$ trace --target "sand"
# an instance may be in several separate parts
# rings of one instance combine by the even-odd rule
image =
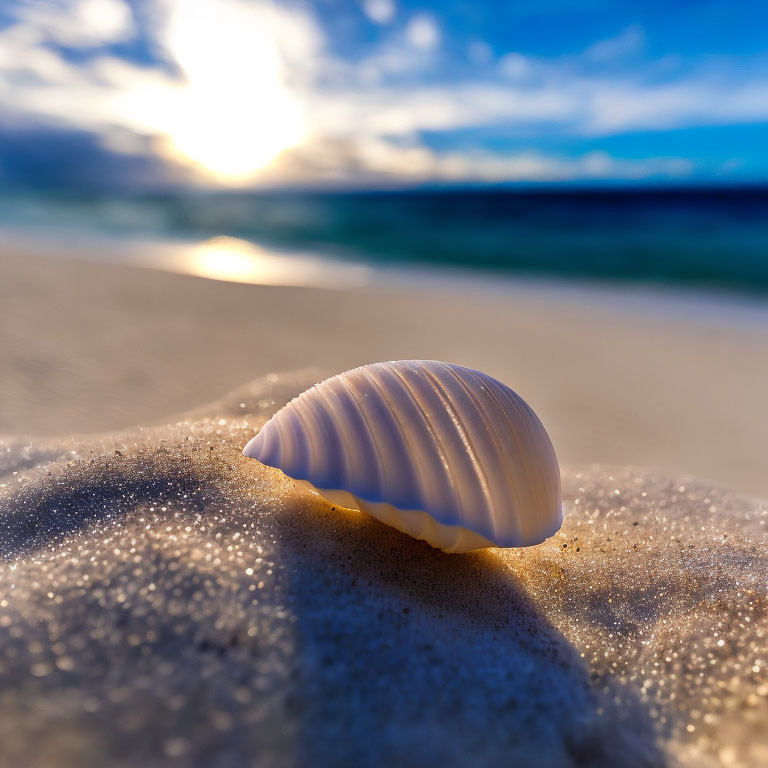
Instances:
[[[768,435],[768,306],[713,298],[699,299],[636,289],[570,288],[532,281],[478,280],[464,276],[440,280],[378,275],[373,284],[357,290],[241,285],[103,263],[51,259],[0,253],[0,433],[48,435],[95,432],[167,422],[169,416],[203,404],[266,373],[315,367],[334,373],[364,363],[390,359],[431,358],[467,365],[499,378],[525,398],[541,417],[563,462],[662,467],[671,472],[685,472],[768,498],[766,439]]]
[[[749,766],[768,765],[768,509],[751,496],[768,493],[765,457],[768,326],[764,308],[597,289],[575,290],[543,285],[386,280],[359,290],[244,286],[102,264],[5,256],[0,257],[0,571],[0,765],[71,766],[468,766]],[[278,407],[326,374],[366,361],[401,357],[436,357],[481,368],[509,383],[534,406],[551,433],[563,467],[564,523],[560,533],[536,548],[445,555],[362,514],[338,510],[278,472],[241,456],[241,447]]]
[[[0,451],[0,761],[5,765],[68,766],[465,766],[762,766],[768,762],[767,508],[731,492],[685,477],[630,469],[564,468],[564,526],[556,536],[536,548],[446,555],[358,513],[341,512],[272,469],[242,457],[239,449],[273,411],[317,377],[318,373],[266,377],[167,426],[92,437],[9,441]]]

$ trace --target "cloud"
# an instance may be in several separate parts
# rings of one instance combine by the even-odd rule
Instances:
[[[396,13],[396,7],[393,0],[364,0],[363,5],[363,9],[366,15],[373,21],[378,24],[388,24],[393,20]]]
[[[410,136],[427,131],[445,132],[478,126],[511,125],[526,126],[575,118],[581,107],[578,96],[551,89],[518,90],[492,84],[466,83],[454,86],[415,86],[407,89],[384,86],[364,92],[346,89],[312,96],[311,110],[317,131],[326,135]]]
[[[302,109],[287,87],[302,88],[310,60],[319,56],[320,39],[316,27],[300,14],[292,14],[267,1],[257,4],[234,0],[160,0],[154,8],[153,46],[177,74],[156,66],[141,66],[104,51],[76,64],[45,42],[71,39],[70,18],[58,12],[20,13],[18,23],[0,32],[0,121],[19,123],[25,119],[101,135],[104,146],[115,146],[115,136],[126,131],[157,140],[152,144],[160,155],[179,164],[196,163],[217,174],[240,173],[246,176],[271,160],[278,151],[299,140],[304,132]],[[97,46],[96,31],[103,32],[102,44],[113,43],[127,32],[116,23],[115,0],[86,0],[91,27],[81,29],[83,48]],[[101,16],[89,6],[94,1],[103,5]],[[127,146],[123,135],[117,143]]]
[[[518,53],[511,52],[504,55],[499,62],[499,70],[502,76],[512,79],[520,79],[524,78],[530,74],[532,70],[532,66],[529,60],[524,56]]]
[[[29,30],[34,30],[40,37],[73,48],[85,48],[119,42],[129,39],[135,31],[131,9],[123,0],[77,0],[70,2],[59,0],[59,2],[42,2],[21,4],[16,9],[16,19]]]
[[[768,79],[736,83],[718,82],[710,78],[692,78],[680,82],[648,86],[627,81],[603,82],[600,87],[585,91],[585,97],[589,99],[582,127],[584,133],[592,135],[616,134],[624,131],[653,130],[701,125],[722,125],[763,121],[768,119]]]
[[[419,14],[411,19],[406,28],[406,38],[416,48],[428,50],[435,48],[440,43],[440,32],[436,21],[431,15],[425,14]]]
[[[596,42],[584,51],[584,58],[599,63],[605,63],[625,58],[641,52],[645,44],[645,34],[643,28],[638,25],[631,25],[622,31],[618,36]]]
[[[546,154],[532,150],[508,153],[479,150],[437,151],[417,142],[403,143],[376,138],[358,138],[326,140],[310,145],[298,146],[282,155],[275,166],[267,170],[267,181],[327,186],[394,186],[436,183],[454,184],[476,183],[548,182],[604,179],[631,180],[654,178],[682,178],[692,173],[691,162],[677,158],[620,159],[601,152],[592,152],[574,157]]]
[[[437,20],[428,14],[413,15],[406,24],[381,30],[382,41],[358,59],[339,56],[310,7],[264,0],[148,0],[143,9],[150,22],[146,45],[163,64],[141,64],[118,56],[110,46],[135,39],[140,33],[130,7],[121,0],[81,0],[74,2],[19,4],[13,23],[0,31],[0,127],[20,129],[28,125],[88,134],[103,150],[169,167],[169,177],[180,178],[192,171],[202,183],[210,183],[212,174],[241,170],[246,180],[266,184],[378,180],[515,180],[595,178],[639,178],[690,173],[691,165],[671,157],[628,161],[593,152],[574,157],[546,156],[534,150],[542,136],[568,137],[570,141],[627,132],[768,120],[768,79],[760,70],[753,74],[722,69],[717,75],[691,65],[685,75],[659,82],[642,67],[620,74],[604,66],[596,75],[595,65],[633,55],[645,44],[641,27],[629,27],[614,39],[596,42],[580,56],[563,59],[535,59],[511,51],[495,62],[482,42],[470,66],[457,73],[455,60],[450,80],[441,74],[449,56]],[[450,152],[432,150],[424,136],[488,128],[513,135],[518,145],[532,148],[504,154],[473,146]],[[372,22],[391,25],[397,11],[391,0],[369,0],[361,6]],[[88,54],[77,59],[63,54],[62,45]]]
[[[79,188],[116,190],[153,188],[190,181],[183,169],[161,165],[153,157],[147,140],[141,140],[131,133],[134,146],[129,154],[105,145],[103,137],[84,131],[25,125],[0,127],[0,180],[7,185],[70,190]]]

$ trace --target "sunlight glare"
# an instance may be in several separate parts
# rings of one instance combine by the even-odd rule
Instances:
[[[320,286],[340,288],[358,287],[367,284],[371,279],[370,269],[363,265],[342,263],[294,253],[285,253],[269,250],[252,243],[228,236],[219,236],[194,244],[174,247],[165,252],[160,250],[150,265],[156,267],[217,280],[264,285],[291,286]]]
[[[297,144],[304,134],[303,117],[298,103],[283,86],[279,53],[264,24],[259,23],[258,9],[233,0],[200,0],[194,3],[176,2],[169,21],[168,49],[186,77],[187,84],[181,91],[170,115],[167,130],[175,152],[223,180],[246,180],[273,160],[281,151]]]
[[[257,247],[236,239],[222,236],[214,238],[198,244],[191,248],[186,259],[187,271],[191,274],[226,281],[281,285],[291,281],[293,276],[290,261],[286,267],[280,259],[262,251]]]

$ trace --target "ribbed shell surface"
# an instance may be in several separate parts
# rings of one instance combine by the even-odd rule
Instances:
[[[357,368],[325,380],[294,399],[271,418],[245,448],[244,454],[283,471],[290,477],[307,481],[319,489],[343,489],[368,502],[389,504],[402,510],[422,510],[443,525],[466,527],[500,546],[526,546],[540,542],[557,532],[562,522],[559,467],[551,441],[535,413],[515,392],[489,376],[469,368],[440,362],[415,360],[378,363]]]

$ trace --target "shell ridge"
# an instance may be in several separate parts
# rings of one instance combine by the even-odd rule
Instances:
[[[316,463],[314,457],[317,451],[313,450],[313,439],[316,435],[317,430],[313,426],[311,422],[313,407],[311,398],[306,398],[303,403],[299,403],[292,411],[294,418],[290,424],[298,438],[297,443],[300,447],[300,451],[297,456],[301,457],[301,465],[303,474],[311,476],[316,473]]]
[[[364,409],[356,396],[356,390],[348,380],[342,375],[335,377],[341,384],[360,417],[368,435],[368,441],[372,448],[376,461],[377,484],[376,485],[376,496],[383,498],[384,478],[385,478],[383,461],[379,449],[373,436],[373,431],[369,420],[365,413]]]
[[[529,437],[534,444],[537,458],[541,458],[542,451],[541,450],[542,442],[536,438],[530,426],[532,423],[541,425],[535,413],[525,401],[509,391],[502,390],[505,397],[516,414],[525,418],[517,419],[524,428],[522,435]],[[530,463],[526,457],[530,458],[529,453],[521,451],[520,455],[525,469],[530,488],[532,493],[535,486],[536,475],[531,469]]]
[[[267,459],[267,463],[276,464],[282,460],[281,451],[281,441],[275,439],[277,430],[272,425],[264,426],[257,435],[260,439],[257,444],[260,448],[259,453],[260,460]]]
[[[339,428],[340,420],[336,407],[326,392],[330,387],[326,387],[317,387],[315,393],[316,397],[321,400],[324,407],[316,407],[317,418],[330,442],[334,445],[335,451],[326,450],[322,452],[326,459],[324,470],[326,477],[330,478],[332,473],[327,459],[330,455],[331,460],[337,456],[343,463],[341,477],[344,485],[348,484],[351,478],[350,464],[348,455],[344,448],[343,436]]]
[[[451,417],[473,468],[476,479],[485,502],[485,522],[490,524],[495,536],[495,527],[493,521],[493,501],[487,476],[472,442],[469,432],[457,409],[452,402],[449,394],[435,374],[430,369],[425,369],[425,376],[430,381],[443,405]]]
[[[310,387],[308,389],[293,397],[273,414],[267,422],[275,421],[279,422],[288,413],[301,402],[309,396],[310,396],[313,391],[318,388],[319,384],[315,383]]]
[[[278,461],[280,466],[288,464],[293,462],[293,458],[297,450],[296,441],[292,426],[292,418],[290,412],[285,412],[277,416],[273,422],[275,435],[273,437],[276,443]]]
[[[301,417],[301,411],[307,401],[307,395],[318,386],[316,384],[308,390],[291,399],[288,403],[278,410],[269,422],[275,425],[278,438],[283,438],[276,440],[279,459],[280,464],[291,463],[295,472],[306,475],[309,466],[311,447],[308,443],[306,427]]]
[[[422,507],[442,510],[458,517],[456,507],[457,491],[451,471],[448,455],[435,426],[430,420],[417,395],[402,372],[393,365],[387,363],[386,372],[389,377],[388,388],[396,387],[399,393],[404,396],[408,406],[413,410],[413,414],[408,414],[408,440],[417,462],[421,463],[420,469],[416,474],[416,484],[419,489],[419,499]],[[424,457],[434,450],[437,454],[440,466],[438,470],[433,460],[424,465]]]
[[[556,485],[554,502],[561,507],[561,487],[559,465],[554,447],[548,436],[546,441],[536,441],[537,449],[538,466],[544,461],[550,469],[554,469],[552,476],[556,478]],[[528,421],[537,424],[543,433],[547,434],[538,416],[526,401],[521,398],[519,405],[528,416]],[[562,524],[562,508],[560,514],[560,521]]]
[[[327,405],[334,417],[329,422],[335,436],[338,453],[343,463],[342,477],[346,486],[352,481],[352,466],[350,457],[344,446],[344,430],[348,425],[349,420],[344,416],[343,411],[339,412],[339,400],[343,397],[346,402],[349,398],[345,391],[339,392],[335,386],[336,382],[332,380],[327,387],[319,388],[317,393]]]
[[[513,392],[511,396],[505,387],[495,380],[489,379],[489,393],[498,404],[506,419],[507,425],[515,443],[525,479],[524,488],[527,499],[525,508],[532,509],[536,508],[530,470],[515,426],[512,422],[502,400],[506,400],[517,412],[515,400],[517,396]],[[519,532],[524,534],[519,511],[516,510]],[[523,490],[523,484],[520,484],[521,490]]]
[[[474,452],[476,468],[482,476],[483,485],[489,516],[488,520],[495,541],[497,534],[497,513],[499,505],[497,495],[492,493],[491,488],[497,484],[492,482],[487,468],[493,460],[481,457],[481,453],[477,448],[477,441],[473,437],[473,433],[477,436],[477,429],[467,429],[467,416],[471,425],[474,416],[479,416],[488,435],[496,448],[496,456],[502,455],[499,443],[483,405],[479,398],[471,389],[459,373],[456,366],[443,363],[442,368],[465,396],[468,404],[463,410],[459,401],[456,402],[454,407],[457,417],[464,428],[470,449]],[[457,400],[450,392],[445,392],[452,404]],[[465,375],[472,373],[468,368],[461,372]],[[504,462],[498,462],[502,467],[502,471],[506,474]],[[481,445],[485,437],[480,433],[479,439]],[[447,390],[448,384],[441,382]],[[494,479],[498,474],[494,472]]]
[[[520,536],[520,529],[518,517],[519,503],[517,485],[510,470],[509,464],[504,458],[504,452],[502,442],[485,404],[481,398],[475,394],[465,381],[461,378],[453,367],[446,366],[457,382],[474,404],[496,449],[501,469],[507,480],[508,489],[512,497],[513,509],[512,521],[514,524],[516,536]],[[486,377],[471,369],[466,369],[468,375],[482,387],[487,389]],[[495,513],[492,518],[492,525],[494,537],[498,534]],[[494,503],[494,512],[498,509]]]
[[[440,463],[445,477],[451,489],[454,498],[459,498],[454,478],[450,468],[450,462],[442,440],[410,385],[407,380],[395,366],[387,366],[399,380],[402,383],[403,389],[414,405],[421,418],[424,426],[432,438],[437,449],[441,459]]]
[[[298,405],[300,407],[294,408],[293,413],[295,418],[294,425],[299,436],[302,449],[302,455],[303,465],[308,475],[314,475],[317,469],[313,447],[316,441],[316,434],[317,430],[313,424],[314,416],[311,400],[306,400]]]
[[[404,429],[400,418],[395,409],[389,401],[381,384],[375,377],[368,367],[361,369],[361,372],[365,379],[375,390],[382,404],[384,404],[391,415],[397,428],[396,431],[400,441],[406,449],[409,449],[409,441],[407,437],[407,430]],[[407,489],[415,487],[420,489],[419,473],[414,471],[412,462],[409,461],[404,464],[410,476],[410,483],[406,484]],[[411,455],[410,450],[406,450],[406,455]]]

